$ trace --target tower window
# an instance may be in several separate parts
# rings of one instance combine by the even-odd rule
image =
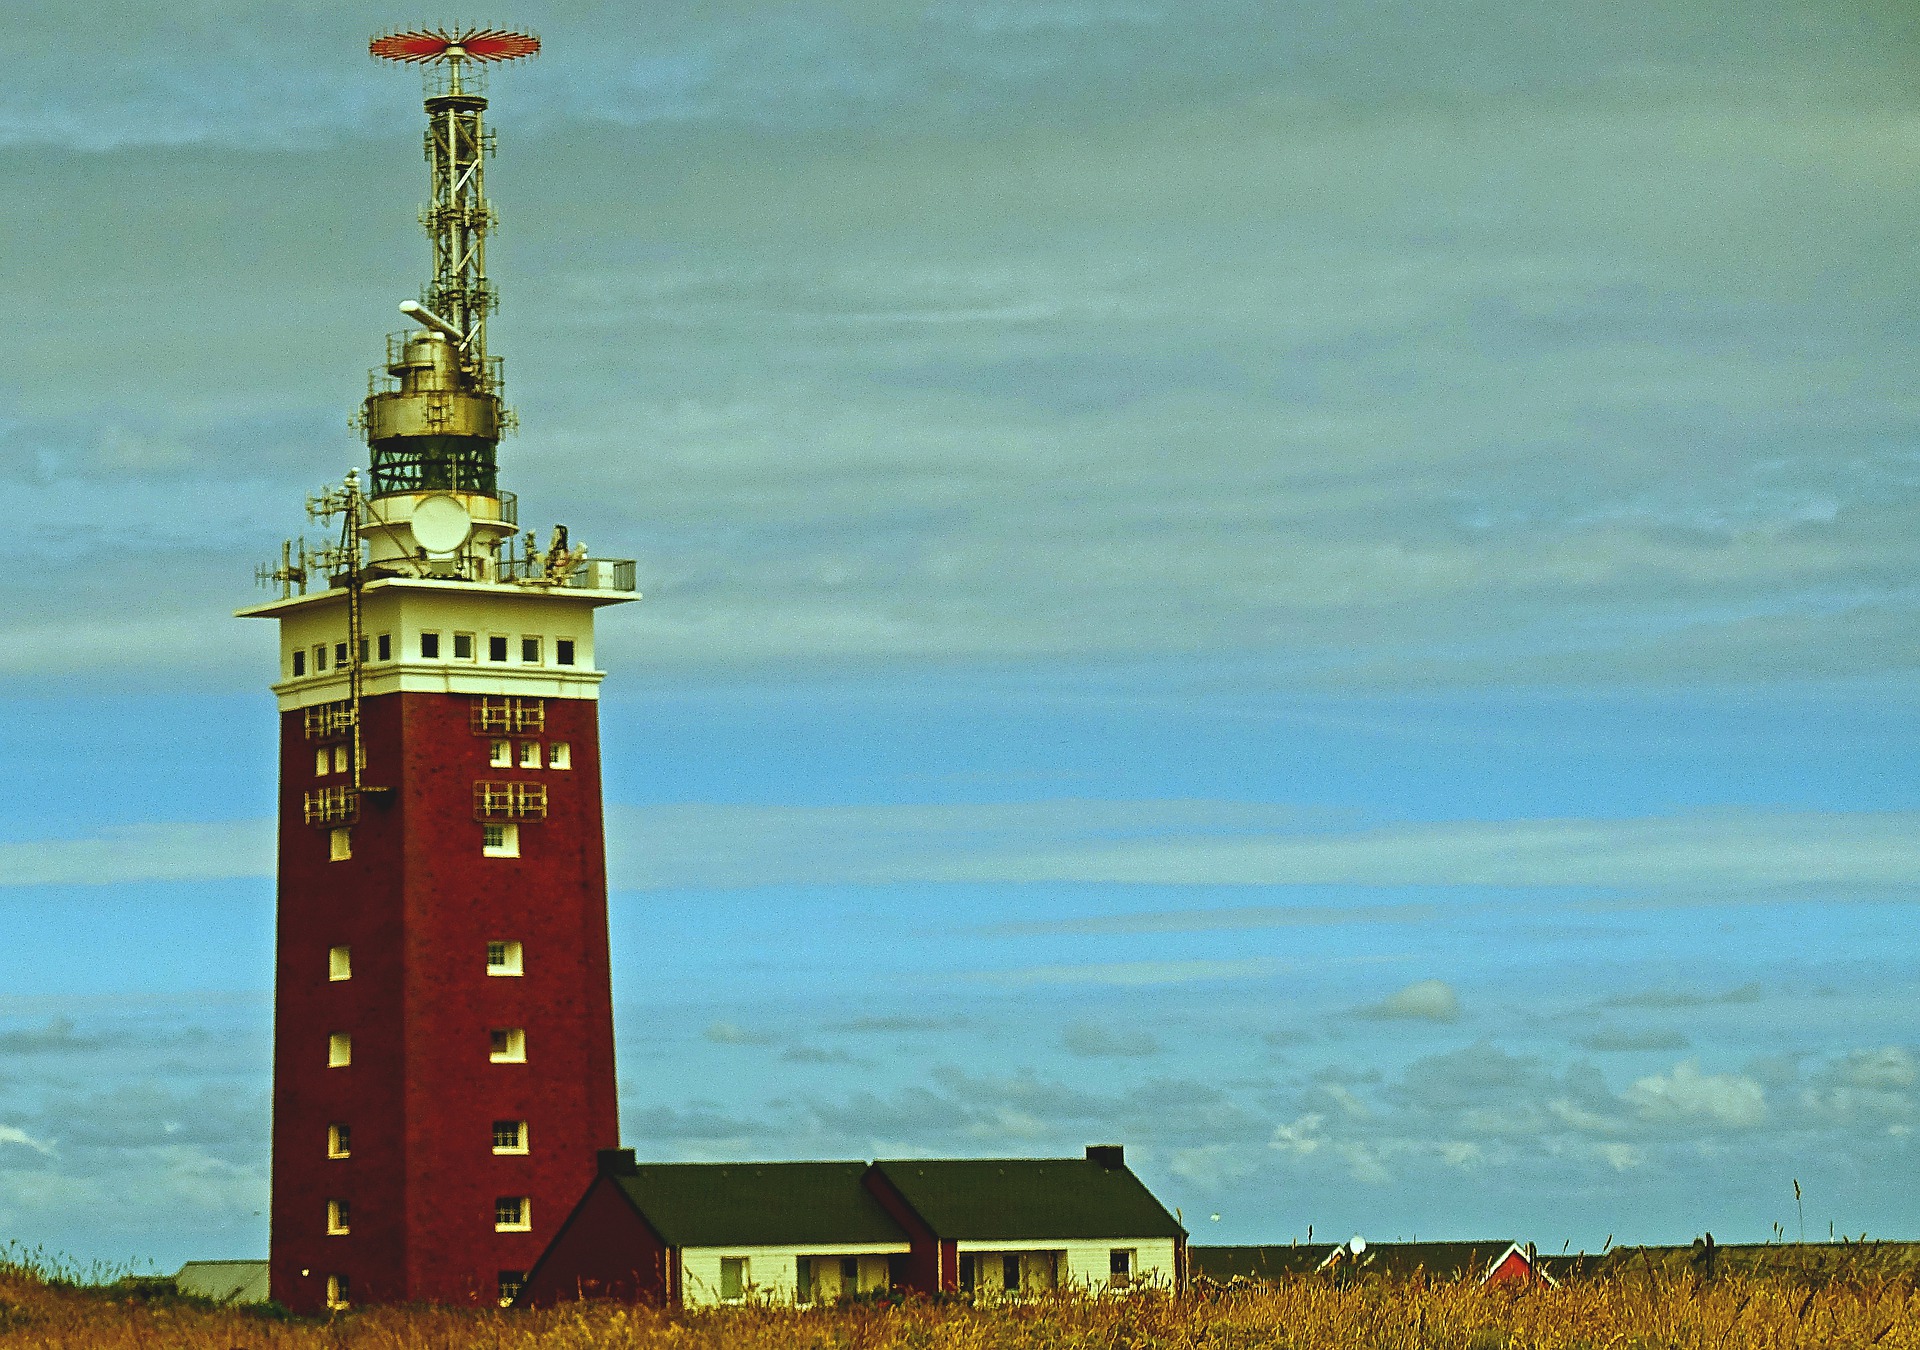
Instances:
[[[556,664],[563,666],[571,666],[575,664],[575,642],[571,639],[556,639],[555,650]]]
[[[548,766],[553,769],[563,770],[570,769],[570,746],[568,742],[553,742],[550,747]]]
[[[526,1041],[524,1028],[490,1030],[490,1046],[489,1061],[495,1063],[526,1063]]]
[[[491,767],[511,767],[512,761],[512,747],[510,741],[503,739],[496,739],[491,742],[489,761]]]
[[[350,1033],[336,1032],[329,1035],[328,1046],[328,1067],[342,1067],[350,1065],[352,1048]]]
[[[342,1123],[333,1123],[328,1126],[327,1147],[327,1158],[332,1159],[345,1159],[351,1157],[351,1131],[349,1125]]]
[[[323,672],[328,668],[327,657],[327,648],[323,645],[315,645],[312,650],[314,668],[316,672]]]
[[[351,979],[351,968],[350,947],[345,945],[330,946],[328,957],[329,980],[335,982]]]
[[[456,632],[453,636],[453,654],[455,660],[473,660],[474,635],[470,633],[460,633]]]
[[[348,662],[348,645],[345,641],[334,644],[334,660],[336,667],[345,667]]]
[[[376,636],[377,660],[384,662],[391,660],[392,647],[391,634],[383,633]]]
[[[423,659],[437,659],[440,654],[440,633],[432,631],[423,631],[420,635],[420,654]]]
[[[350,748],[344,743],[332,747],[332,759],[334,772],[344,773],[350,769]]]
[[[542,761],[540,742],[534,741],[521,742],[520,748],[519,767],[537,769],[541,767]]]
[[[359,641],[359,660],[362,665],[367,663],[369,659],[369,639],[362,637]]]
[[[492,976],[519,976],[523,974],[523,947],[521,942],[509,940],[496,940],[487,942],[487,975]]]
[[[531,1230],[530,1207],[530,1198],[522,1196],[505,1196],[495,1199],[495,1231],[527,1231]]]
[[[520,857],[518,827],[516,823],[483,824],[483,856],[494,857]]]
[[[488,660],[495,662],[505,662],[508,658],[508,638],[503,635],[490,635],[488,639]]]
[[[331,862],[351,859],[351,829],[346,827],[333,828],[329,834],[329,858]]]
[[[291,654],[291,667],[293,677],[297,678],[305,675],[306,663],[306,652],[302,649],[294,649]]]
[[[319,747],[315,753],[315,776],[324,776],[331,771],[331,753],[327,747]]]
[[[350,1288],[349,1277],[344,1274],[329,1274],[326,1278],[326,1306],[332,1310],[341,1310],[349,1306],[350,1296]]]
[[[745,1297],[748,1275],[747,1257],[722,1257],[720,1264],[720,1296],[723,1301],[740,1302]]]
[[[496,1120],[492,1126],[492,1153],[497,1154],[523,1155],[529,1153],[527,1123],[521,1120]]]
[[[503,1270],[498,1273],[498,1302],[501,1307],[510,1307],[525,1287],[526,1272],[519,1270]]]
[[[528,664],[542,664],[542,639],[537,636],[523,636],[521,640],[521,662]]]
[[[351,1210],[349,1201],[342,1199],[328,1199],[327,1204],[327,1226],[326,1231],[328,1235],[347,1235],[350,1231]]]

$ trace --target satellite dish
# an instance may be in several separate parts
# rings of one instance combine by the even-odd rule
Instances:
[[[1366,1250],[1366,1240],[1356,1233],[1349,1242],[1349,1249],[1353,1255],[1358,1256]]]
[[[472,519],[465,507],[455,498],[442,494],[424,497],[414,506],[410,523],[415,542],[430,554],[447,554],[455,552],[467,541],[472,529]]]

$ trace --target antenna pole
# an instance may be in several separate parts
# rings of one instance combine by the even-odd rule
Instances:
[[[498,303],[485,271],[486,236],[496,218],[484,194],[484,160],[492,150],[492,139],[482,123],[487,99],[466,90],[462,75],[464,59],[451,54],[429,73],[444,88],[424,101],[427,115],[426,156],[430,168],[431,198],[420,219],[433,247],[433,276],[424,298],[428,309],[446,317],[462,334],[462,365],[484,382],[486,367],[486,318]]]

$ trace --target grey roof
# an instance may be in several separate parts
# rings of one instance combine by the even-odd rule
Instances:
[[[1084,1159],[987,1159],[878,1161],[874,1165],[940,1239],[971,1241],[1180,1237],[1184,1230],[1129,1169]]]
[[[860,1182],[868,1164],[860,1162],[791,1162],[783,1163],[646,1164],[610,1176],[669,1247],[786,1246],[907,1243],[907,1236]]]
[[[210,1299],[221,1303],[263,1303],[269,1300],[269,1263],[264,1260],[235,1260],[231,1261],[188,1261],[175,1276],[175,1289],[179,1294]]]

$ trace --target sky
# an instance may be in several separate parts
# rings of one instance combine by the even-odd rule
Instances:
[[[499,20],[537,30],[546,50],[492,79],[495,349],[522,425],[501,456],[526,521],[563,520],[600,555],[634,557],[645,602],[600,614],[614,969],[623,1140],[649,1159],[1062,1155],[1111,1141],[1202,1242],[1509,1237],[1541,1245],[1919,1234],[1920,984],[1920,678],[1920,413],[1908,372],[1920,326],[1920,11],[1892,0],[1623,0],[1604,6],[1352,0],[803,0],[612,8],[527,1]],[[270,1071],[275,650],[270,625],[231,618],[315,491],[365,459],[346,422],[426,265],[418,79],[365,56],[366,36],[419,18],[376,6],[126,0],[108,9],[19,2],[0,15],[11,70],[0,99],[0,479],[23,559],[0,616],[0,1238],[109,1265],[265,1255]]]

